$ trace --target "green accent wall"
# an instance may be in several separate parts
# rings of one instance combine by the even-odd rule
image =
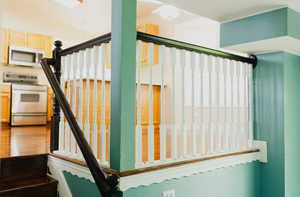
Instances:
[[[101,197],[101,195],[97,188],[96,184],[89,181],[89,180],[82,178],[78,178],[80,177],[70,174],[72,173],[66,172],[64,171],[63,173],[65,177],[67,183],[69,187],[73,197]]]
[[[285,86],[284,93],[285,97],[284,101],[285,111],[284,109],[285,119],[284,129],[285,131],[284,137],[285,151],[285,197],[291,197],[300,196],[300,189],[299,185],[300,181],[300,157],[299,155],[300,145],[299,141],[300,137],[300,120],[299,122],[300,105],[300,57],[292,54],[285,53],[284,78],[284,82]]]
[[[255,110],[255,119],[254,124],[255,134],[255,138],[259,140],[267,141],[268,145],[268,163],[261,165],[261,181],[262,185],[261,190],[261,197],[284,197],[284,112],[284,78],[283,74],[284,70],[284,53],[281,52],[259,55],[257,55],[258,63],[254,71]]]
[[[230,46],[245,43],[268,39],[287,35],[287,28],[286,24],[287,18],[287,8],[283,8],[285,9],[281,9],[245,18],[221,24],[220,43],[221,47]]]
[[[300,32],[299,23],[300,17],[300,13],[295,11],[291,9],[288,9],[288,35],[295,38],[300,39]]]
[[[244,18],[233,21],[227,22],[221,24],[220,37],[220,47],[226,47],[246,43],[275,38],[286,36],[294,37],[295,38],[300,39],[300,28],[299,28],[300,13],[297,12],[289,8],[283,8],[276,10]]]
[[[259,178],[259,163],[251,163],[249,164],[244,164],[233,167],[215,170],[213,171],[191,176],[179,179],[167,181],[159,184],[153,184],[149,186],[141,186],[137,188],[130,189],[124,192],[122,196],[127,197],[161,197],[163,191],[175,189],[176,197],[201,197],[199,196],[208,197],[259,197],[259,189],[260,185]]]
[[[115,170],[120,171],[125,171],[134,169],[135,165],[135,141],[134,143],[135,135],[135,111],[136,89],[136,6],[136,0],[112,0],[112,51],[111,92],[111,122],[110,155],[110,167]]]

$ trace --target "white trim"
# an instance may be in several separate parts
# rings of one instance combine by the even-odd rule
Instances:
[[[48,167],[49,165],[51,171],[51,167],[53,167],[52,169],[58,170],[62,172],[65,171],[70,173],[75,176],[86,179],[87,180],[94,183],[95,182],[88,168],[75,164],[71,162],[60,159],[50,156],[48,158]]]
[[[130,176],[122,177],[120,179],[119,187],[121,191],[125,191],[131,188],[135,188],[141,186],[148,186],[155,183],[159,183],[163,182],[167,180],[176,179],[210,171],[217,169],[229,167],[241,164],[255,161],[259,161],[262,157],[260,152],[245,154],[237,156],[230,156],[222,158],[204,161],[199,162],[165,169],[158,170]]]
[[[63,172],[60,167],[60,166],[56,164],[56,162],[51,161],[49,156],[48,164],[49,170],[51,174],[49,174],[47,175],[57,180],[58,182],[58,192],[60,196],[65,197],[72,197],[72,194],[63,174]]]
[[[224,168],[255,161],[267,162],[267,143],[262,141],[253,141],[254,148],[258,148],[260,152],[249,153],[240,155],[230,156],[225,157],[216,159],[201,161],[194,163],[179,166],[153,171],[143,173],[119,178],[119,187],[121,191],[125,191],[131,188],[135,188],[141,186],[148,186],[155,183],[160,183],[169,180],[174,179],[178,179],[196,174],[202,173],[210,171],[217,169]],[[71,174],[88,180],[94,183],[94,180],[88,168],[60,159],[50,156],[48,163],[51,172],[55,175],[55,171],[63,172],[64,171],[71,173]],[[65,190],[60,189],[60,193]],[[62,182],[63,186],[66,184]]]

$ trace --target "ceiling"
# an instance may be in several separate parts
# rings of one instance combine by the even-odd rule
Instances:
[[[300,0],[188,0],[182,1],[184,0],[159,0],[159,1],[170,4],[196,14],[202,16],[215,20],[222,22],[255,14],[255,13],[262,12],[269,10],[288,6],[296,10],[300,11]]]

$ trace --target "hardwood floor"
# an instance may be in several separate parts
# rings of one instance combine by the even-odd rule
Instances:
[[[11,127],[6,124],[0,124],[0,158],[1,158],[30,155],[49,153],[50,149],[50,125],[44,126],[37,126],[15,127]]]

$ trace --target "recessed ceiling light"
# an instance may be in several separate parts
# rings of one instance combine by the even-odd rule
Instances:
[[[72,8],[76,7],[77,6],[82,3],[82,0],[55,0],[56,2],[61,4],[67,7]]]
[[[139,0],[137,1],[151,3],[161,4],[163,3],[157,0]]]
[[[180,11],[177,7],[170,5],[163,5],[153,11],[152,13],[157,14],[164,19],[168,20],[172,20],[176,18],[180,15]]]

